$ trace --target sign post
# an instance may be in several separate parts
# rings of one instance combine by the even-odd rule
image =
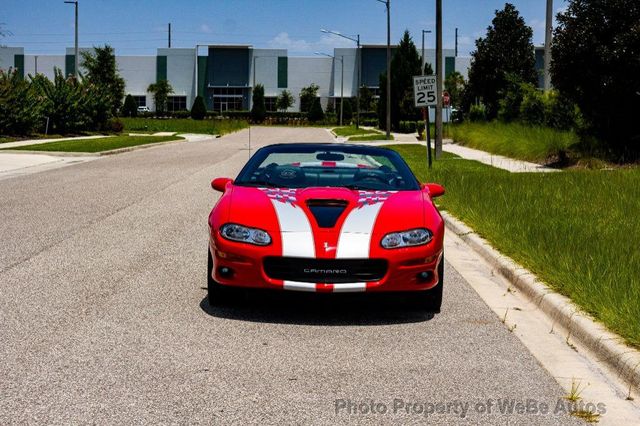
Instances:
[[[431,142],[429,124],[429,113],[428,108],[437,104],[436,75],[432,75],[430,76],[414,76],[414,102],[416,107],[421,107],[423,112],[425,131],[425,137],[427,149],[428,163],[428,167],[432,168],[432,161]]]

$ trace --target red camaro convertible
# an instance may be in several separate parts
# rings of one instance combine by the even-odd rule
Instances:
[[[220,178],[212,180],[212,187],[223,194],[209,215],[210,236],[208,270],[208,297],[211,304],[218,304],[229,295],[229,287],[257,288],[317,292],[412,292],[426,310],[439,313],[442,297],[444,260],[443,251],[444,223],[432,199],[445,193],[442,186],[435,184],[420,184],[399,154],[386,148],[339,144],[281,144],[260,148],[244,167],[236,179]]]

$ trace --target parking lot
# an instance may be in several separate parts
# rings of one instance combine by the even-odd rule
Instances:
[[[255,293],[226,308],[211,308],[206,301],[207,214],[218,196],[209,186],[212,177],[235,176],[249,156],[248,129],[225,137],[151,148],[0,181],[0,342],[0,423],[249,423],[280,423],[297,419],[297,423],[395,422],[402,423],[428,420],[448,425],[463,418],[474,423],[526,423],[549,424],[579,422],[568,415],[501,414],[496,406],[487,414],[487,400],[534,401],[554,405],[566,393],[450,265],[446,264],[443,312],[433,317],[408,308],[403,299],[357,295],[319,299],[312,294]],[[332,141],[325,129],[261,128],[251,128],[252,147],[280,141]],[[445,413],[429,413],[429,406],[444,403]]]

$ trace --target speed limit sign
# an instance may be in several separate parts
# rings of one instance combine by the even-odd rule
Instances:
[[[421,107],[434,106],[437,104],[436,85],[436,78],[435,74],[430,76],[414,76],[414,102],[416,107]]]

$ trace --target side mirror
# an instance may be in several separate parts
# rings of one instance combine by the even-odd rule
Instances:
[[[427,189],[429,191],[431,198],[435,198],[441,196],[445,194],[445,188],[442,186],[438,184],[434,183],[428,183],[423,185],[423,187]]]
[[[224,193],[226,188],[227,183],[233,183],[233,179],[227,178],[221,177],[223,178],[217,178],[213,179],[211,183],[211,187],[216,191]]]

